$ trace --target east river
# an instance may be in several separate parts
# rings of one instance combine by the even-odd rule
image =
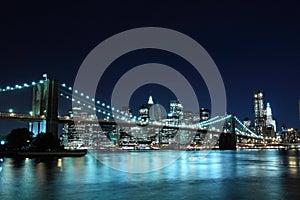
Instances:
[[[160,151],[138,152],[92,152],[83,157],[76,158],[46,159],[15,159],[5,158],[0,165],[0,199],[101,199],[105,200],[112,199],[123,199],[127,200],[134,199],[218,199],[300,199],[300,151],[294,150],[254,150],[220,151],[214,150],[209,152],[194,151],[184,152]]]

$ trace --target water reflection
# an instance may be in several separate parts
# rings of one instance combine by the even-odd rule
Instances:
[[[105,165],[112,168],[123,172],[136,173],[145,173],[159,170],[172,164],[183,155],[186,153],[183,151],[153,151],[139,152],[141,151],[135,152],[136,151],[130,152],[113,152],[93,151],[89,151],[94,157]]]
[[[293,151],[266,150],[262,151],[210,151],[205,158],[201,157],[201,152],[186,152],[177,160],[165,168],[146,173],[126,173],[125,170],[142,168],[153,169],[172,159],[172,152],[147,152],[109,153],[97,154],[106,162],[111,162],[115,165],[119,165],[124,171],[114,169],[98,161],[90,154],[82,158],[38,159],[5,159],[0,172],[1,177],[0,194],[1,198],[42,199],[46,197],[50,199],[82,199],[86,198],[93,199],[148,199],[152,198],[167,199],[194,199],[198,198],[237,199],[294,199],[299,198],[298,186],[300,182],[299,159],[299,151]],[[134,163],[140,155],[147,161],[143,163]]]

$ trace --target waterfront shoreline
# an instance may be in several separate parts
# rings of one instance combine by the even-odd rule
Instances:
[[[40,157],[79,157],[84,156],[86,155],[88,151],[86,150],[76,150],[50,151],[36,151],[18,150],[11,150],[7,151],[0,151],[0,157],[13,158],[23,157],[27,158]]]

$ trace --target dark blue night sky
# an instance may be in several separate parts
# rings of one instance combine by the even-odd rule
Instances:
[[[140,1],[136,2],[114,1],[110,3],[97,3],[90,1],[55,3],[46,3],[42,1],[38,3],[18,2],[2,3],[0,15],[1,28],[0,63],[1,68],[0,79],[0,87],[39,79],[43,73],[48,73],[49,76],[72,85],[79,67],[84,59],[92,49],[105,39],[122,31],[134,28],[152,26],[170,28],[181,32],[191,37],[202,45],[214,60],[222,75],[227,92],[228,112],[236,115],[241,119],[248,117],[253,119],[253,90],[264,90],[265,103],[270,102],[274,117],[280,127],[284,123],[291,127],[299,128],[298,103],[299,95],[300,75],[300,15],[297,1],[267,1],[183,1],[179,3],[175,1]],[[107,86],[105,91],[101,91],[100,99],[109,100],[112,87],[121,75],[134,66],[150,61],[154,61],[169,65],[177,69],[189,79],[198,96],[201,106],[210,107],[209,93],[201,77],[195,77],[192,69],[186,62],[173,55],[160,51],[142,50],[122,56],[111,65],[107,73],[109,77],[102,80]],[[139,89],[132,97],[130,106],[134,109],[147,101],[147,98],[151,93],[155,100],[162,104],[167,104],[168,100],[173,97],[171,92],[164,88],[156,85],[152,87],[148,85]],[[10,106],[7,98],[1,97],[1,109],[5,109]],[[17,99],[12,95],[9,99]],[[30,97],[26,104],[30,105]]]

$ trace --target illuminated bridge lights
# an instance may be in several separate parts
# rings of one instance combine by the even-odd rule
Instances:
[[[96,100],[85,94],[81,92],[81,94],[78,90],[74,90],[76,94],[80,94],[81,98],[81,100],[77,100],[74,96],[71,101],[77,101],[77,103],[82,105],[90,109],[98,112],[107,116],[106,119],[109,119],[110,116],[117,118],[115,119],[120,119],[129,123],[133,122],[137,120],[140,121],[141,119],[137,117],[127,113],[114,108],[107,104],[98,100]],[[230,115],[227,115],[223,116],[216,116],[208,120],[192,125],[185,125],[183,124],[175,126],[178,127],[197,129],[205,129],[205,126],[208,126],[223,122],[232,117],[238,122],[237,125],[241,127],[242,131],[238,128],[235,129],[238,135],[244,136],[248,136],[252,137],[259,138],[256,134],[247,128],[237,117]],[[63,87],[67,87],[66,85],[62,85]],[[164,124],[168,126],[168,123]],[[92,102],[90,102],[86,101],[88,100]],[[101,109],[98,107],[101,106]],[[151,122],[148,123],[151,124]]]
[[[96,104],[102,105],[102,106],[107,108],[108,109],[112,108],[111,107],[111,106],[106,104],[103,102],[101,103],[98,99],[97,102],[93,97],[91,100],[90,96],[86,95],[82,92],[81,91],[80,96],[87,98],[86,99],[93,101],[91,102],[95,102],[96,101]],[[75,90],[75,93],[79,93],[79,91],[77,90]],[[67,87],[66,84],[64,84],[61,86]],[[72,91],[72,87],[68,87],[70,91],[71,89]],[[112,110],[114,110],[113,108]]]
[[[201,125],[206,125],[210,123],[211,122],[215,122],[213,121],[217,119],[221,117],[220,116],[216,116],[210,119],[199,123]]]
[[[31,82],[31,84],[24,83],[20,84],[16,84],[13,86],[9,86],[9,85],[4,88],[0,88],[0,92],[5,92],[9,91],[20,90],[22,89],[31,87],[44,82],[42,79],[41,81],[40,81],[37,83],[34,81]]]
[[[252,131],[247,127],[236,117],[234,117],[235,119],[239,124],[240,125],[244,128],[242,129],[245,129],[249,134],[250,132],[250,136],[258,138],[261,136],[259,136]]]
[[[79,100],[78,99],[77,103],[82,105],[92,110],[96,111],[97,109],[96,107],[92,106],[92,102],[91,104],[87,104],[82,102]],[[110,111],[106,111],[99,109],[98,108],[98,113],[102,113],[108,116],[108,117],[113,115],[114,118],[115,114],[114,116]],[[76,101],[75,98],[72,98],[72,101]],[[108,106],[105,107],[104,105],[103,107],[105,110]],[[66,98],[66,97],[64,94],[63,96]],[[110,109],[110,106],[109,107]]]
[[[15,85],[15,89],[22,89],[22,86],[18,85]]]

